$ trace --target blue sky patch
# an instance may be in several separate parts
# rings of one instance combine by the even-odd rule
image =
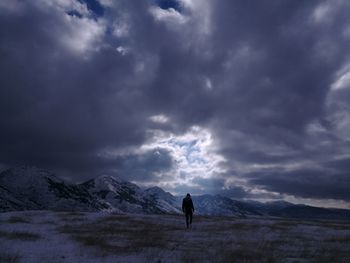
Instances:
[[[178,1],[174,0],[156,0],[156,4],[161,8],[166,10],[167,9],[168,9],[172,8],[179,12],[183,11],[182,10],[181,4]]]
[[[88,9],[93,12],[96,16],[103,16],[104,12],[104,9],[102,5],[96,0],[79,0],[79,2],[84,3],[86,4]]]

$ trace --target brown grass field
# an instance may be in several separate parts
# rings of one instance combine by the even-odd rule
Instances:
[[[0,241],[6,249],[0,249],[0,262],[45,262],[89,262],[316,262],[350,262],[350,222],[301,220],[269,218],[241,218],[195,216],[192,228],[188,230],[185,227],[184,218],[180,215],[119,215],[73,212],[27,212],[5,213],[1,214]]]

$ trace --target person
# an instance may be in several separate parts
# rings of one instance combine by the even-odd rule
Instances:
[[[192,201],[191,196],[188,192],[186,196],[183,200],[182,205],[182,210],[185,214],[186,218],[186,225],[188,229],[190,227],[192,223],[192,219],[194,210],[193,202]]]

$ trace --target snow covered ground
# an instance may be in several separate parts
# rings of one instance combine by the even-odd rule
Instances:
[[[195,216],[192,229],[186,231],[184,217],[177,215],[112,215],[104,213],[59,212],[40,211],[26,211],[22,212],[0,213],[0,262],[82,262],[86,263],[99,262],[350,262],[350,222],[289,220],[268,218],[264,219],[258,218],[200,217]]]

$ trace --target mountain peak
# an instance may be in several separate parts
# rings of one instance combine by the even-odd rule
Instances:
[[[119,178],[114,176],[108,175],[102,175],[90,181],[93,182],[93,187],[97,190],[105,190],[113,192],[115,192],[117,187],[118,188],[119,188],[123,181]]]
[[[150,195],[159,199],[165,200],[167,202],[171,204],[175,204],[177,201],[175,197],[170,193],[165,191],[161,188],[157,186],[156,186],[149,188],[145,190],[146,193]]]
[[[154,187],[147,188],[145,191],[152,193],[166,193],[163,189],[157,186],[152,186]]]
[[[120,183],[124,181],[119,178],[120,177],[109,175],[104,175],[106,174],[98,176],[93,180],[103,182],[109,182],[109,183],[113,182],[117,182]]]

